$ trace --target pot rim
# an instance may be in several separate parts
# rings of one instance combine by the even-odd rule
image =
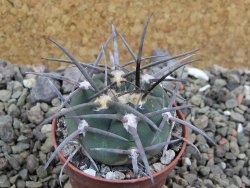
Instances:
[[[79,169],[69,162],[67,165],[72,170],[82,175],[94,180],[99,181],[111,183],[132,183],[136,182],[147,181],[151,179],[148,177],[143,177],[134,179],[126,180],[117,180],[107,179],[90,175],[85,173]],[[176,164],[180,158],[182,156],[187,144],[186,142],[183,142],[181,149],[178,153],[178,154],[173,161],[162,170],[158,172],[154,172],[153,175],[154,178],[172,169]],[[56,141],[56,133],[57,119],[53,119],[52,124],[52,142],[55,149],[59,146],[58,145]],[[67,162],[65,158],[60,151],[58,152],[58,156],[63,163]],[[185,115],[179,110],[176,110],[177,114],[181,119],[185,119]],[[183,125],[184,137],[185,138],[187,138],[188,134],[188,129],[187,127]]]

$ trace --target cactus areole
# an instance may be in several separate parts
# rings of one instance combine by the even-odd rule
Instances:
[[[62,103],[57,113],[42,122],[42,124],[49,122],[54,118],[63,117],[67,128],[68,135],[65,139],[56,149],[45,166],[47,167],[52,160],[61,149],[69,142],[73,140],[77,141],[84,152],[98,171],[95,161],[112,166],[118,165],[131,164],[136,177],[139,170],[138,163],[144,164],[145,172],[150,178],[154,182],[152,173],[148,159],[161,152],[163,148],[167,148],[173,135],[172,132],[176,124],[186,126],[201,134],[214,143],[214,142],[204,131],[197,128],[191,124],[176,117],[176,111],[185,108],[189,108],[191,105],[174,106],[177,97],[183,99],[177,92],[182,78],[177,79],[168,77],[176,70],[197,60],[190,59],[197,50],[186,52],[172,57],[168,56],[167,57],[161,56],[160,60],[148,62],[147,60],[151,58],[142,56],[142,51],[145,36],[150,17],[146,21],[142,34],[137,55],[133,51],[129,46],[125,39],[116,29],[112,24],[112,33],[105,44],[103,45],[95,62],[90,64],[80,62],[63,46],[51,39],[50,40],[68,56],[69,60],[53,58],[48,58],[48,60],[56,62],[64,62],[72,64],[77,67],[82,74],[83,81],[77,80],[51,73],[45,73],[29,72],[29,74],[33,74],[63,81],[73,84],[76,88],[65,98],[50,80],[51,85],[55,90]],[[118,46],[118,37],[132,58],[132,61],[120,64]],[[106,58],[106,54],[107,46],[113,39],[113,52],[110,52],[110,62]],[[157,71],[152,71],[153,68],[159,65],[164,68]],[[167,64],[171,60],[175,60],[175,63]],[[170,90],[167,85],[172,86]],[[129,68],[134,66],[134,70]]]

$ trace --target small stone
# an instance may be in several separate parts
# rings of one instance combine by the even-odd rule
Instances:
[[[35,172],[39,165],[39,161],[37,157],[36,156],[32,154],[33,155],[29,155],[26,161],[26,167],[31,174]]]
[[[54,106],[55,107],[60,106],[61,103],[59,99],[58,98],[54,98],[54,100],[53,98],[51,102],[52,106]]]
[[[229,109],[231,109],[237,106],[238,104],[236,99],[233,98],[226,101],[226,107]]]
[[[16,170],[19,170],[21,166],[20,165],[18,161],[17,161],[15,157],[8,155],[10,154],[4,153],[5,157],[10,165],[11,165],[12,168]]]
[[[20,153],[28,149],[29,149],[30,145],[26,143],[22,143],[20,142],[18,143],[17,144],[17,145],[12,146],[12,153],[17,154],[15,153]]]
[[[0,175],[0,187],[3,188],[9,188],[10,187],[10,183],[7,176],[5,175]]]
[[[239,146],[238,146],[237,142],[232,141],[231,143],[230,141],[230,149],[232,153],[236,156],[238,156],[240,152],[239,150]]]
[[[77,79],[81,78],[79,81],[83,81],[82,78],[81,77],[81,73],[77,67],[71,66],[69,67],[67,67],[64,72],[64,76],[67,78],[75,80],[79,80]],[[66,81],[63,81],[62,88],[64,93],[68,93],[72,91],[74,87],[75,86],[70,83]]]
[[[45,153],[49,153],[51,150],[53,146],[52,141],[52,136],[48,136],[50,137],[47,137],[46,141],[44,143],[41,148],[41,151]]]
[[[92,176],[96,176],[96,171],[92,169],[88,169],[84,170],[84,172],[85,173]]]
[[[67,181],[64,186],[64,188],[72,188],[71,183],[70,185],[70,181]]]
[[[2,171],[6,169],[8,165],[8,161],[4,158],[0,158],[0,171]]]
[[[38,188],[42,187],[42,183],[40,182],[30,181],[26,181],[25,183],[26,187],[31,188]]]
[[[13,141],[15,137],[14,128],[13,130],[12,124],[13,120],[11,116],[7,115],[5,116],[0,116],[0,139],[5,142],[8,143]]]
[[[204,167],[201,167],[199,171],[200,171],[200,172],[203,176],[207,176],[209,174],[210,170],[210,168],[208,167],[202,166]]]
[[[222,162],[218,165],[220,165],[221,169],[224,169],[222,170],[226,169],[226,163],[224,162]]]
[[[223,114],[227,116],[230,116],[231,114],[231,112],[229,111],[224,111]]]
[[[234,121],[244,123],[245,121],[245,119],[243,115],[235,112],[231,112],[231,117]]]
[[[51,100],[57,96],[56,92],[54,90],[51,86],[48,79],[43,77],[38,77],[38,78],[35,85],[34,86],[31,90],[31,98],[33,102],[51,102]]]
[[[208,75],[203,71],[197,68],[189,67],[187,67],[186,70],[187,70],[187,74],[196,78],[205,80],[206,81],[210,80],[209,79]]]
[[[27,180],[28,176],[28,170],[26,169],[21,169],[23,170],[19,171],[18,175],[24,180]]]
[[[184,165],[191,166],[191,164],[192,164],[190,159],[186,157],[184,159]]]
[[[30,89],[34,87],[36,83],[36,79],[32,77],[31,78],[25,79],[24,78],[23,83],[24,87],[29,88]]]
[[[30,110],[27,111],[27,117],[31,123],[34,123],[39,124],[41,121],[42,123],[44,112],[41,110],[40,105],[38,102],[35,107],[34,105]]]
[[[214,82],[214,86],[217,87],[222,87],[226,85],[226,81],[222,79],[216,79]]]
[[[240,153],[238,156],[239,159],[245,159],[246,158],[246,154],[244,153]]]
[[[212,85],[208,84],[204,86],[199,89],[199,92],[203,92],[210,88],[211,86]]]
[[[16,104],[11,104],[8,108],[8,115],[9,115],[13,117],[18,117],[20,115],[20,111]]]
[[[18,173],[17,175],[10,177],[9,180],[11,184],[15,184],[19,176]]]
[[[241,187],[242,187],[242,182],[240,177],[235,175],[233,177],[233,181],[236,186]]]
[[[169,149],[170,150],[165,151],[167,150],[164,150],[162,156],[160,160],[162,164],[166,164],[164,165],[171,163],[171,162],[174,158],[176,154],[175,153],[173,150]]]
[[[250,179],[248,177],[244,176],[242,176],[242,181],[246,186],[250,186]]]
[[[44,134],[51,133],[52,129],[52,125],[50,124],[46,124],[42,126],[44,127],[41,128],[41,132]]]
[[[228,140],[224,138],[223,138],[219,141],[219,145],[223,145],[228,143]]]
[[[194,95],[190,100],[191,103],[197,106],[201,106],[200,105],[202,102],[202,96],[200,95]]]
[[[47,177],[48,174],[46,168],[45,170],[44,166],[40,166],[36,169],[36,173],[38,177],[42,179],[46,177]]]
[[[10,92],[12,91],[6,90],[0,90],[0,101],[5,102],[7,102],[10,98],[12,93]]]
[[[201,129],[205,129],[208,125],[208,117],[204,115],[199,116],[197,119],[195,119],[193,123],[194,123],[194,125]]]
[[[125,178],[125,174],[121,172],[117,171],[112,172],[113,171],[108,172],[106,175],[106,179],[109,179],[122,180]]]
[[[17,101],[17,106],[19,106],[19,107],[24,105],[27,98],[28,93],[28,89],[26,88],[24,89],[23,89],[22,93]]]
[[[25,181],[20,179],[16,181],[18,182],[16,183],[17,187],[18,188],[26,188]]]
[[[184,175],[184,179],[188,181],[189,185],[193,185],[196,180],[197,180],[197,176],[195,174],[189,173]]]
[[[102,165],[101,169],[100,170],[101,175],[102,175],[104,178],[106,174],[112,170],[109,169],[111,168],[105,165]]]
[[[155,163],[152,165],[154,170],[157,172],[161,171],[161,169],[162,171],[165,167],[166,166],[161,163]]]
[[[245,128],[249,133],[250,131],[250,122],[248,122]]]

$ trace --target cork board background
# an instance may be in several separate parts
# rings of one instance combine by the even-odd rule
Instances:
[[[250,67],[250,0],[220,0],[200,1],[182,0],[178,1],[162,0],[153,1],[147,0],[136,1],[120,0],[60,0],[53,0],[49,1],[45,0],[38,1],[34,0],[0,0],[0,58],[16,64],[33,64],[44,63],[53,68],[61,64],[49,63],[40,57],[65,57],[58,49],[46,39],[50,37],[61,43],[75,55],[78,60],[90,62],[95,60],[102,42],[103,44],[111,31],[111,23],[114,23],[127,40],[134,51],[137,52],[139,40],[143,27],[145,21],[148,15],[153,14],[148,30],[143,51],[143,55],[150,55],[153,49],[159,47],[167,50],[174,55],[189,50],[199,48],[199,55],[203,60],[194,66],[206,68],[216,64],[230,68]],[[121,49],[122,59],[131,59],[126,57],[125,49]]]

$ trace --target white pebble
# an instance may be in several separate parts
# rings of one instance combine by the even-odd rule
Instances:
[[[88,169],[84,170],[84,172],[85,173],[92,176],[96,176],[96,171],[92,169]]]
[[[246,100],[250,100],[250,86],[248,85],[244,85],[244,92],[245,98]]]
[[[226,163],[225,162],[221,162],[220,165],[222,169],[225,169],[226,167]]]
[[[41,128],[41,132],[44,134],[49,133],[52,131],[52,127],[51,124],[47,124],[43,125],[43,127]]]
[[[107,173],[105,177],[107,178],[105,179],[116,179],[121,180],[125,178],[125,174],[121,172],[117,171],[111,172],[113,171],[111,171]]]
[[[240,153],[238,156],[239,159],[245,159],[246,158],[246,154],[244,153]]]
[[[35,78],[31,78],[27,79],[24,79],[23,82],[24,87],[31,89],[35,84],[36,82]]]
[[[175,155],[175,152],[174,151],[170,149],[171,150],[166,150],[168,151],[164,150],[161,158],[162,159],[160,159],[162,164],[167,164],[172,163],[170,162],[174,159]]]
[[[239,123],[237,128],[237,132],[240,133],[244,132],[243,131],[243,125],[240,123]]]
[[[202,92],[210,88],[212,86],[208,84],[204,86],[199,89],[199,92]]]
[[[188,166],[191,166],[191,160],[190,159],[186,157],[185,159],[184,157],[184,164]]]
[[[224,111],[224,115],[229,116],[231,115],[231,112],[229,111]]]
[[[203,71],[199,69],[191,67],[187,67],[186,69],[188,74],[189,75],[199,79],[202,79],[208,81],[209,79],[208,75]]]

